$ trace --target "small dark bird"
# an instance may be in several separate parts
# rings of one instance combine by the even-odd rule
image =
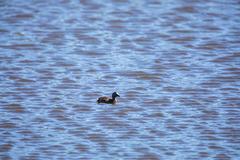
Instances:
[[[113,92],[115,93],[112,93],[112,98],[104,96],[105,97],[99,97],[97,101],[97,103],[102,103],[115,104],[117,102],[116,97],[120,97],[120,96],[117,92]]]

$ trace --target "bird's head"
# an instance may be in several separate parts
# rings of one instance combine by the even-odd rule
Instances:
[[[119,97],[121,96],[116,92],[115,92],[113,93],[112,94],[112,98]]]

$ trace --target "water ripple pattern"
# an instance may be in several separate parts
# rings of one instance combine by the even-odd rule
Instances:
[[[0,2],[0,159],[103,159],[137,159],[152,160],[163,159],[170,160],[183,159],[192,160],[205,159],[222,160],[239,159],[240,155],[240,36],[240,0],[211,0],[207,1],[183,0],[60,0],[26,1],[13,0]],[[95,102],[99,96],[110,95],[115,91],[120,93],[119,103],[115,105],[99,105]]]

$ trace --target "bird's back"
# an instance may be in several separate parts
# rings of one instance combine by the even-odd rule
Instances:
[[[110,98],[105,96],[103,97],[99,97],[97,101],[99,103],[109,103],[110,99]]]

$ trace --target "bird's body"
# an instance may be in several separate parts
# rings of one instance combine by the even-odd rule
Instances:
[[[116,104],[115,103],[117,102],[116,97],[120,97],[118,93],[116,92],[115,91],[112,95],[112,98],[104,96],[103,97],[99,97],[97,101],[99,103]]]

